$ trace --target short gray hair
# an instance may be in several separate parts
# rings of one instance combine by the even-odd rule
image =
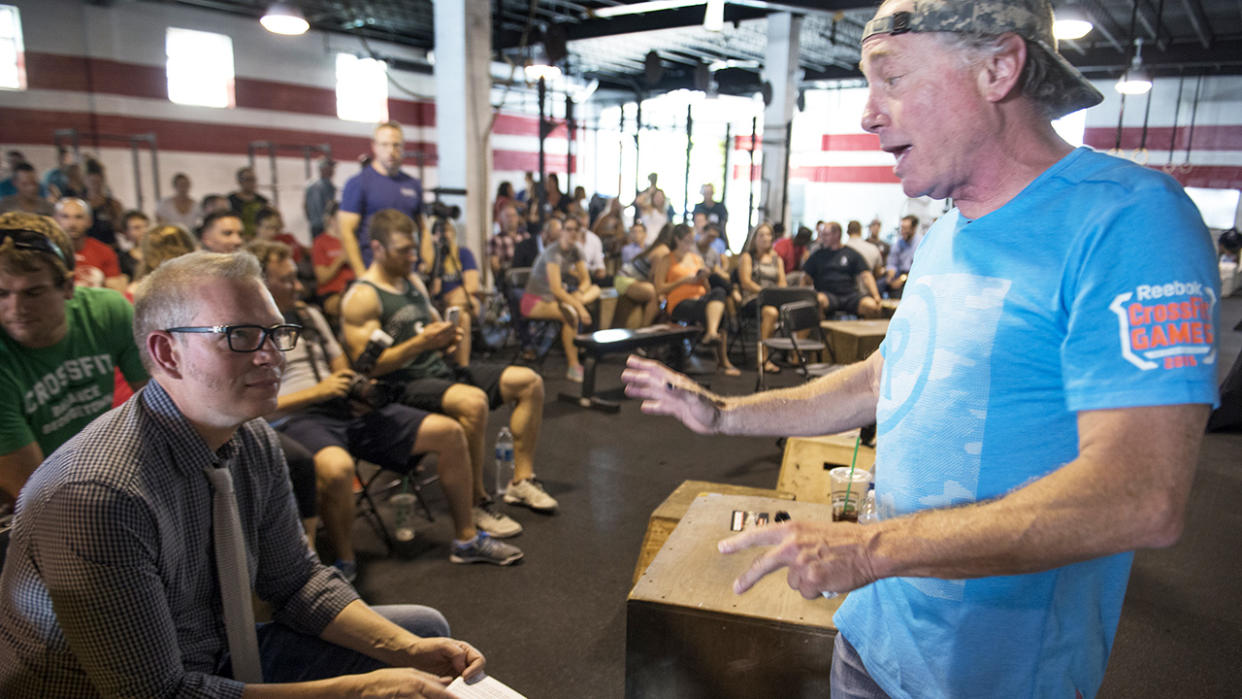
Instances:
[[[63,197],[55,203],[54,208],[55,214],[61,214],[66,205],[71,203],[75,203],[81,207],[88,218],[93,216],[93,210],[89,203],[84,199],[76,197]]]
[[[262,286],[263,280],[259,262],[252,254],[242,251],[230,254],[196,251],[164,262],[142,279],[135,293],[133,330],[135,342],[139,348],[142,360],[149,372],[153,369],[153,362],[146,348],[146,339],[152,332],[188,324],[198,308],[197,289],[205,282],[216,280],[254,280]]]
[[[1031,99],[1050,120],[1059,117],[1064,111],[1062,107],[1064,96],[1073,92],[1079,85],[1061,71],[1054,68],[1054,59],[1038,44],[1019,36],[1025,44],[1027,56],[1020,75],[1018,84],[1021,94]],[[973,64],[986,57],[994,55],[1003,49],[998,41],[1002,35],[986,35],[970,33],[934,32],[944,45],[964,52],[963,60],[968,64]]]

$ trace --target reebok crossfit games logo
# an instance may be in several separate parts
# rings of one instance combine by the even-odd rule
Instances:
[[[1213,289],[1200,282],[1178,282],[1159,285],[1138,285],[1133,292],[1118,294],[1109,307],[1118,317],[1123,358],[1144,371],[1160,368],[1173,369],[1214,363],[1216,358],[1213,312],[1217,300]]]

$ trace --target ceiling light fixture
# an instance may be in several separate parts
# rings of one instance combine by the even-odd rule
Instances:
[[[542,43],[535,43],[531,49],[531,54],[524,68],[524,73],[528,81],[535,82],[541,80],[550,81],[560,77],[562,71],[549,60],[547,51]]]
[[[1064,5],[1060,10],[1055,13],[1053,30],[1054,36],[1057,40],[1073,40],[1080,39],[1091,31],[1094,26],[1087,14],[1078,3],[1072,2]]]
[[[692,6],[705,4],[705,0],[647,0],[649,1],[590,10],[586,11],[589,18],[606,18],[676,9]]]
[[[296,7],[286,3],[275,3],[269,7],[266,13],[260,20],[261,25],[270,32],[277,34],[291,36],[302,35],[308,31],[309,25],[302,12]]]
[[[1141,57],[1142,37],[1135,39],[1136,50],[1130,66],[1123,74],[1115,86],[1116,91],[1125,95],[1141,95],[1150,91],[1153,84],[1151,74],[1143,66]]]
[[[707,0],[703,24],[703,28],[707,31],[714,32],[721,32],[724,28],[724,12],[725,0]]]

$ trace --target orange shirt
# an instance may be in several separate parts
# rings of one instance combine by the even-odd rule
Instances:
[[[702,259],[696,254],[692,252],[688,252],[678,261],[673,262],[670,256],[670,265],[666,276],[665,283],[674,283],[684,278],[694,276],[698,270],[704,267]],[[706,282],[702,283],[687,283],[672,289],[667,296],[667,307],[670,312],[681,302],[688,299],[696,299],[706,293]]]

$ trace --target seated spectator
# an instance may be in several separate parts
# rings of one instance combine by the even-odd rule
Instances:
[[[193,231],[197,226],[202,213],[195,200],[189,193],[191,186],[191,179],[185,173],[177,173],[172,177],[173,195],[162,200],[158,203],[155,214],[157,223],[180,225],[188,231]]]
[[[86,194],[86,187],[81,166],[76,160],[76,153],[63,146],[57,146],[57,167],[50,170],[45,174],[43,183],[47,191],[49,198],[57,200],[64,198],[83,198]]]
[[[263,267],[265,283],[286,322],[302,326],[301,342],[286,354],[286,366],[276,410],[267,419],[279,431],[307,448],[313,455],[325,529],[338,558],[335,564],[349,580],[356,575],[356,561],[351,536],[355,516],[354,459],[361,458],[399,473],[407,473],[418,461],[412,456],[435,452],[441,483],[448,498],[455,531],[450,560],[456,563],[485,562],[505,566],[521,558],[521,550],[478,533],[473,523],[471,507],[473,487],[466,438],[461,426],[451,418],[396,404],[358,400],[357,377],[319,310],[299,302],[300,286],[288,247],[284,243],[256,241],[248,247]],[[373,379],[367,385],[372,396],[378,389]]]
[[[636,256],[642,252],[646,243],[647,235],[647,231],[644,225],[640,222],[635,222],[630,228],[626,243],[621,249],[621,262],[623,265],[631,262]]]
[[[49,216],[54,215],[53,207],[40,193],[41,188],[35,168],[27,162],[19,162],[13,166],[13,171],[10,179],[15,192],[0,200],[0,213],[11,212],[21,212]]]
[[[497,195],[493,204],[493,221],[499,223],[502,209],[507,206],[512,205],[516,206],[517,201],[512,183],[508,181],[502,181],[498,187]]]
[[[521,314],[526,318],[557,320],[562,323],[561,340],[568,362],[567,379],[581,383],[584,373],[573,340],[582,324],[590,324],[592,320],[586,305],[599,299],[600,289],[591,283],[582,258],[582,252],[570,228],[570,224],[576,227],[577,221],[570,219],[557,240],[545,241],[545,248],[534,264],[521,301]],[[579,283],[577,290],[571,292],[563,279],[569,275],[577,276]]]
[[[829,224],[824,242],[825,246],[809,257],[804,266],[804,286],[813,284],[818,293],[819,305],[826,317],[835,312],[842,312],[867,318],[876,318],[881,314],[880,297],[873,275],[865,259],[856,250],[842,244],[840,224]]]
[[[268,199],[257,192],[257,177],[253,167],[245,166],[237,170],[236,178],[239,188],[227,196],[230,209],[238,214],[243,224],[243,238],[248,241],[256,237],[257,225],[255,218],[259,211],[268,206]]]
[[[135,249],[139,261],[135,269],[135,275],[126,292],[126,297],[132,302],[138,283],[150,272],[166,261],[194,251],[197,247],[194,238],[185,229],[175,225],[158,225],[145,232],[140,241],[139,247]]]
[[[258,417],[275,409],[285,352],[297,344],[299,329],[283,324],[252,256],[192,253],[162,265],[144,280],[136,298],[133,332],[154,379],[129,402],[92,423],[42,464],[23,492],[0,589],[0,686],[13,696],[237,696],[270,693],[433,693],[452,675],[477,675],[485,661],[469,644],[449,638],[444,616],[426,607],[369,608],[337,572],[314,561],[302,542],[283,459],[274,432]],[[274,622],[254,626],[250,587],[272,606]],[[299,683],[284,687],[251,687],[249,683]],[[407,670],[374,672],[393,665]]]
[[[783,262],[786,275],[796,271],[800,271],[808,255],[808,247],[811,242],[813,234],[809,228],[804,226],[799,228],[795,236],[781,238],[775,241],[774,249]]]
[[[655,283],[654,268],[661,260],[669,254],[673,247],[673,235],[674,225],[666,224],[660,231],[655,240],[644,250],[632,259],[628,268],[623,267],[622,271],[635,279],[651,281],[654,287],[659,288]],[[664,294],[657,294],[662,298]]]
[[[721,321],[724,315],[726,293],[723,289],[711,287],[709,280],[710,273],[699,256],[694,252],[695,242],[692,228],[683,223],[672,227],[672,250],[657,263],[653,272],[657,293],[667,297],[667,305],[673,322],[703,325],[705,329],[701,340],[702,344],[716,347],[719,367],[727,376],[740,376],[740,371],[731,364],[727,355],[727,340]]]
[[[512,264],[512,268],[529,268],[533,267],[537,259],[549,245],[560,240],[562,231],[562,221],[555,217],[548,217],[538,235],[529,236],[519,241],[515,248]]]
[[[121,295],[112,290],[74,287],[72,242],[50,218],[15,212],[0,215],[0,392],[0,488],[14,500],[34,469],[64,442],[113,406],[114,368],[120,368],[128,384],[136,389],[147,381],[132,334],[132,309]]]
[[[317,169],[319,177],[305,188],[303,199],[303,210],[310,227],[310,231],[312,242],[323,233],[325,220],[325,213],[330,206],[339,209],[339,205],[336,200],[336,187],[333,181],[336,162],[329,156],[324,156],[318,162]]]
[[[622,251],[623,262],[613,280],[618,295],[644,307],[640,327],[651,326],[659,312],[659,298],[654,286],[650,281],[650,270],[640,271],[639,267],[645,259],[636,264],[636,260],[643,251],[642,247],[646,239],[646,228],[640,223],[636,223],[631,227],[630,236],[631,243],[627,244]]]
[[[662,230],[664,226],[670,222],[671,216],[664,191],[655,185],[655,180],[651,179],[652,184],[649,188],[637,196],[635,201],[636,213],[635,220],[642,222],[648,230]]]
[[[494,278],[498,283],[502,283],[508,270],[515,265],[514,261],[517,245],[531,236],[521,226],[520,215],[514,202],[510,201],[501,206],[497,218],[498,230],[488,241],[489,264]]]
[[[709,223],[704,225],[696,240],[697,251],[709,273],[709,282],[713,288],[720,288],[725,290],[726,294],[731,290],[731,286],[723,255],[717,245],[720,241],[720,230],[718,225]],[[705,217],[701,212],[698,216]]]
[[[232,208],[227,197],[223,195],[215,194],[209,194],[204,197],[199,206],[199,221],[198,226],[201,226],[202,218],[217,212],[231,211]],[[190,228],[191,232],[196,228]]]
[[[448,219],[438,219],[433,222],[430,238],[433,246],[432,257],[428,266],[429,281],[432,298],[437,307],[446,310],[455,307],[461,309],[458,324],[462,331],[462,340],[457,344],[455,360],[458,366],[469,365],[471,346],[471,329],[478,319],[480,307],[478,296],[480,290],[479,267],[470,248],[458,244],[455,225]]]
[[[738,277],[743,299],[742,314],[753,317],[759,293],[764,288],[781,288],[787,286],[783,262],[773,248],[773,230],[769,223],[765,222],[758,225],[750,237],[750,247],[740,256]],[[760,312],[760,340],[771,337],[779,318],[779,308],[766,304]],[[764,372],[769,373],[779,373],[780,368],[766,357],[764,347],[761,341],[759,361],[764,363]]]
[[[124,209],[123,205],[111,195],[103,165],[94,158],[86,160],[86,172],[85,176],[86,194],[83,198],[90,207],[91,222],[87,235],[109,246],[115,246],[117,230],[120,224]]]
[[[14,181],[14,176],[20,164],[29,164],[23,153],[17,150],[9,150],[5,152],[4,164],[6,177],[0,183],[0,199],[17,194],[18,190]],[[39,197],[46,198],[45,188],[40,183],[37,189]],[[37,172],[35,178],[38,185],[38,179]]]
[[[605,256],[610,260],[615,260],[626,242],[626,235],[621,204],[618,198],[607,198],[605,207],[597,218],[591,225],[591,229],[601,240]]]
[[[922,239],[917,235],[919,220],[916,216],[908,215],[901,218],[900,231],[900,236],[892,246],[887,259],[885,284],[889,294],[895,298],[900,298],[912,264],[915,252]]]
[[[319,302],[327,316],[335,322],[339,318],[341,297],[347,286],[356,278],[344,251],[336,215],[340,205],[334,202],[329,202],[325,210],[322,233],[314,239],[311,255],[316,277]]]
[[[317,293],[317,282],[310,251],[285,229],[283,217],[274,207],[262,207],[255,215],[255,240],[273,241],[283,243],[290,248],[301,281],[313,298]]]
[[[863,239],[861,223],[856,220],[850,220],[846,227],[846,237],[845,245],[854,249],[860,253],[867,262],[877,280],[882,272],[884,267],[880,251],[876,246]]]
[[[585,227],[579,217],[568,216],[563,225],[564,235],[570,237],[579,248],[585,268],[591,283],[598,286],[612,286],[612,280],[608,278],[604,256],[602,242],[596,234]]]
[[[460,341],[460,329],[444,322],[431,304],[423,282],[410,271],[415,258],[414,221],[397,210],[383,209],[370,219],[370,244],[374,255],[372,264],[342,300],[342,323],[346,348],[352,358],[361,354],[375,329],[382,329],[394,339],[394,344],[380,355],[373,374],[392,386],[402,404],[454,417],[466,431],[474,485],[475,527],[499,538],[519,534],[522,526],[496,509],[483,484],[484,441],[488,410],[513,403],[510,426],[515,438],[515,473],[503,497],[507,503],[525,505],[537,511],[552,512],[558,505],[535,478],[534,454],[542,420],[544,389],[542,379],[527,367],[498,367],[476,362],[467,368],[453,368],[441,352]]]
[[[203,249],[212,252],[227,254],[241,249],[244,244],[244,230],[240,216],[231,210],[227,209],[206,214],[198,230],[198,236]]]
[[[877,247],[881,255],[881,260],[887,260],[891,248],[888,243],[881,239],[880,234],[882,227],[882,222],[878,219],[873,219],[868,225],[869,234],[866,241]]]
[[[143,236],[150,227],[150,220],[145,213],[137,210],[129,210],[122,215],[121,220],[120,234],[116,239],[116,247],[118,251],[118,260],[121,272],[133,282],[135,278],[138,265],[141,260],[141,241]]]
[[[56,202],[54,219],[72,242],[75,256],[75,281],[78,286],[93,287],[104,287],[123,292],[128,284],[128,279],[122,274],[117,255],[111,247],[98,240],[87,235],[92,216],[90,206],[81,199],[66,198]]]

